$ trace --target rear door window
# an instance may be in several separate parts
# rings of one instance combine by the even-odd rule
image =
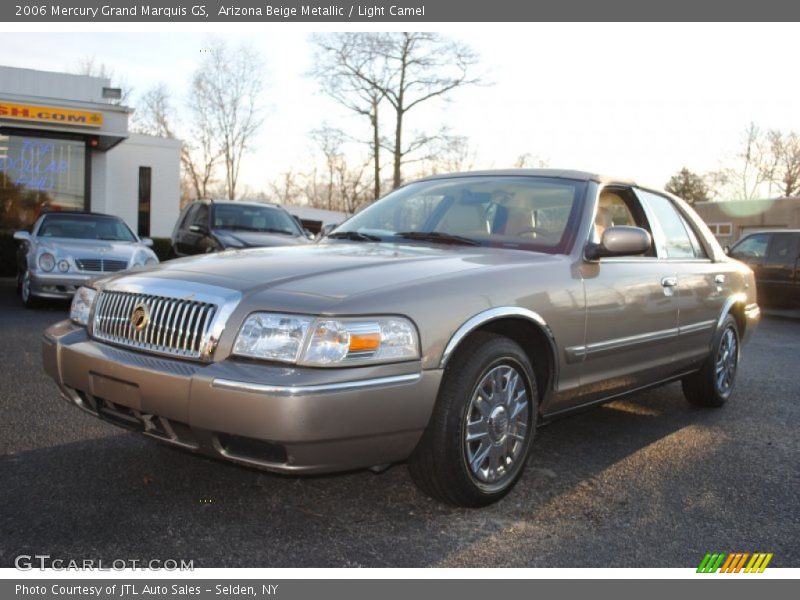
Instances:
[[[663,196],[642,190],[637,190],[637,194],[654,218],[652,225],[660,257],[678,259],[705,258],[704,253],[698,257],[696,248],[700,246],[697,240],[693,241],[686,224],[683,218],[669,199]]]

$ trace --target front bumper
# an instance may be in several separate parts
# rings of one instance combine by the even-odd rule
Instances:
[[[30,271],[30,291],[33,296],[44,298],[61,299],[67,299],[72,297],[79,287],[83,285],[90,280],[104,274],[102,273],[91,273],[87,274],[79,273],[74,273]]]
[[[279,472],[324,473],[403,461],[411,454],[430,418],[443,371],[437,370],[421,371],[419,362],[343,369],[315,369],[271,365],[231,359],[211,364],[171,359],[120,348],[89,339],[85,329],[64,321],[49,328],[43,338],[43,360],[45,371],[57,382],[66,401],[93,415],[175,445],[216,457]]]

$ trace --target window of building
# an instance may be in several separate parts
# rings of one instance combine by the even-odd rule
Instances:
[[[86,147],[83,141],[11,135],[0,135],[0,229],[18,229],[30,226],[44,210],[84,210],[86,206]]]
[[[138,229],[137,233],[139,237],[150,237],[150,231],[151,195],[152,167],[139,167],[138,196]]]
[[[707,225],[711,231],[715,236],[722,237],[731,237],[733,230],[732,223],[708,223]]]

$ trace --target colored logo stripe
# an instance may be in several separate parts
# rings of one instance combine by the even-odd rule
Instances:
[[[707,553],[701,562],[696,572],[701,573],[713,573],[718,571],[721,573],[738,573],[743,571],[745,573],[763,573],[767,567],[773,556],[773,553],[733,553],[729,554],[723,553]],[[744,566],[747,561],[747,567]]]

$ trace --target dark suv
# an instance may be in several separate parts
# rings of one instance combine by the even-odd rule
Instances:
[[[181,213],[172,234],[172,254],[179,257],[218,251],[233,248],[282,246],[311,243],[308,235],[288,212],[278,205],[262,203],[205,200],[192,202]]]
[[[800,230],[775,230],[749,234],[734,245],[729,251],[729,255],[745,263],[754,271],[758,292],[759,301],[763,304],[778,307],[800,307]]]

